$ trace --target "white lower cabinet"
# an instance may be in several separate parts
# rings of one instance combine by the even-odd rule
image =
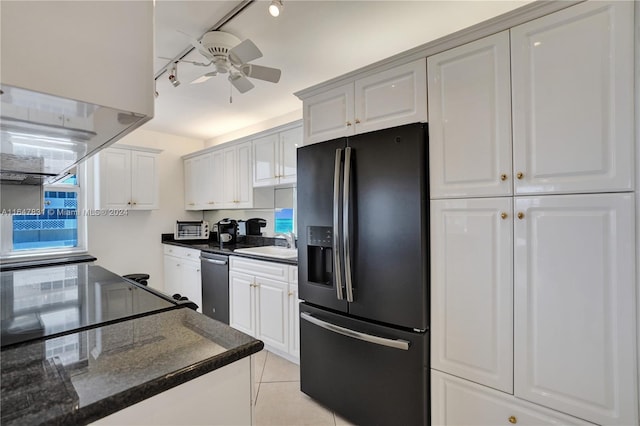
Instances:
[[[229,289],[230,307],[230,326],[259,339],[263,341],[268,349],[297,362],[299,355],[299,327],[297,317],[297,283],[289,283],[290,268],[297,268],[289,265],[273,262],[254,260],[230,255]]]
[[[432,426],[441,425],[489,426],[508,425],[514,424],[538,426],[543,425],[588,425],[592,424],[577,418],[565,415],[519,399],[512,396],[432,369],[431,376],[431,422]]]
[[[168,245],[164,245],[164,287],[163,292],[170,296],[177,294],[187,297],[191,301],[198,305],[198,312],[202,312],[202,295],[200,255],[200,251],[183,247]]]

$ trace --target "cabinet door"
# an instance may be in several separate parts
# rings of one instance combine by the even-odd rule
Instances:
[[[307,144],[320,142],[346,136],[353,135],[355,131],[353,115],[354,113],[354,85],[351,83],[344,86],[338,87],[308,98],[303,101],[304,143]]]
[[[159,208],[159,183],[158,160],[157,154],[140,151],[131,151],[131,200],[133,209],[142,210],[151,210]]]
[[[303,145],[303,131],[302,127],[296,127],[296,128],[281,132],[279,135],[279,150],[278,161],[279,165],[278,170],[280,184],[296,183],[297,165],[297,149]]]
[[[222,150],[223,162],[222,199],[222,206],[218,207],[233,208],[237,205],[236,192],[236,151],[235,146]]]
[[[589,425],[590,423],[519,400],[509,395],[445,374],[432,370],[431,377],[431,418],[433,426],[445,425],[456,426],[462,425],[471,426],[486,426],[509,425],[513,424],[537,426],[546,425]]]
[[[235,177],[236,185],[236,208],[253,208],[253,190],[252,167],[252,145],[250,141],[236,146],[236,156],[237,160]]]
[[[219,208],[224,204],[224,200],[225,192],[224,194],[225,182],[225,154],[223,150],[219,150],[212,152],[211,165],[212,172],[210,185],[211,189],[212,204],[210,208]]]
[[[123,149],[110,148],[105,150],[100,153],[100,194],[101,208],[123,209],[127,209],[131,207],[131,154],[129,150]]]
[[[255,187],[276,185],[279,180],[278,159],[278,148],[279,138],[278,134],[274,134],[257,139],[253,141],[253,186]]]
[[[509,44],[509,33],[506,31],[432,56],[427,59],[429,109],[429,140],[430,198],[476,196],[499,196],[512,194],[511,99]]]
[[[202,313],[202,290],[201,267],[199,262],[185,261],[182,268],[182,285],[183,295],[193,302],[198,305],[198,312]]]
[[[287,352],[289,348],[288,346],[289,330],[289,306],[288,285],[286,282],[282,282],[256,277],[256,306],[257,310],[256,327],[256,337],[274,348]]]
[[[633,14],[634,1],[595,1],[582,3],[511,29],[513,100],[514,173],[523,176],[515,181],[516,194],[626,191],[632,189],[634,172],[633,125]]]
[[[168,295],[171,296],[182,293],[182,262],[179,258],[167,255],[164,255],[164,287],[163,292]]]
[[[515,253],[515,337],[514,356],[515,396],[600,424],[638,424],[637,366],[635,359],[635,307],[634,198],[631,193],[531,197],[516,197],[514,208],[517,218],[514,223]]]
[[[197,193],[197,189],[195,183],[196,169],[196,159],[194,158],[184,160],[183,164],[184,168],[184,206],[185,210],[197,210],[195,197]]]
[[[288,352],[292,355],[299,358],[300,354],[300,340],[299,336],[300,332],[299,321],[299,306],[298,289],[297,285],[290,285],[288,294],[289,302],[289,347]]]
[[[363,133],[415,122],[427,122],[427,116],[426,59],[420,59],[413,62],[357,80],[355,84],[355,133]]]
[[[431,367],[510,393],[513,391],[513,355],[512,228],[512,198],[502,198],[443,200],[431,200],[431,210]]]
[[[252,336],[256,336],[255,327],[255,313],[254,277],[246,274],[230,271],[229,274],[229,292],[230,314],[230,326]]]

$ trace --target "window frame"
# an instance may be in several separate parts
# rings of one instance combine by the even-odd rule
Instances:
[[[73,247],[13,250],[13,215],[2,215],[0,218],[0,232],[2,236],[0,243],[0,260],[34,259],[54,257],[63,255],[82,254],[87,254],[87,215],[85,214],[87,210],[87,172],[86,161],[83,164],[76,166],[76,173],[77,185],[61,184],[44,185],[43,190],[43,194],[48,191],[72,191],[77,193],[77,231],[78,245]]]

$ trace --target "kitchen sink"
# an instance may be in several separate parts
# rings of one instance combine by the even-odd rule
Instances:
[[[279,246],[261,246],[257,247],[236,249],[233,251],[238,253],[249,254],[282,259],[293,259],[297,258],[297,249],[288,248]]]

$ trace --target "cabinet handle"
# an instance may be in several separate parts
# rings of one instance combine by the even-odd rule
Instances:
[[[517,418],[514,416],[510,416],[508,419],[508,421],[512,424],[516,424],[517,422]]]
[[[506,181],[507,179],[507,175],[505,174],[501,174],[500,179],[502,181]]]
[[[502,219],[506,219],[508,216],[509,215],[505,212],[502,212],[500,216]]]
[[[213,201],[210,201],[207,203],[212,205],[216,203]]]
[[[360,124],[362,122],[360,120],[356,118],[355,121],[356,124]]]
[[[352,123],[349,121],[347,121],[346,124],[346,126],[350,127],[351,125],[352,127]]]
[[[522,172],[518,172],[516,175],[517,179],[520,180],[523,178],[524,174]]]
[[[524,214],[523,212],[518,212],[517,215],[518,219],[523,219],[525,215]]]
[[[288,294],[288,296],[292,296],[294,293],[291,291],[289,291]]]
[[[189,203],[188,205],[192,206],[196,204],[194,203]]]

